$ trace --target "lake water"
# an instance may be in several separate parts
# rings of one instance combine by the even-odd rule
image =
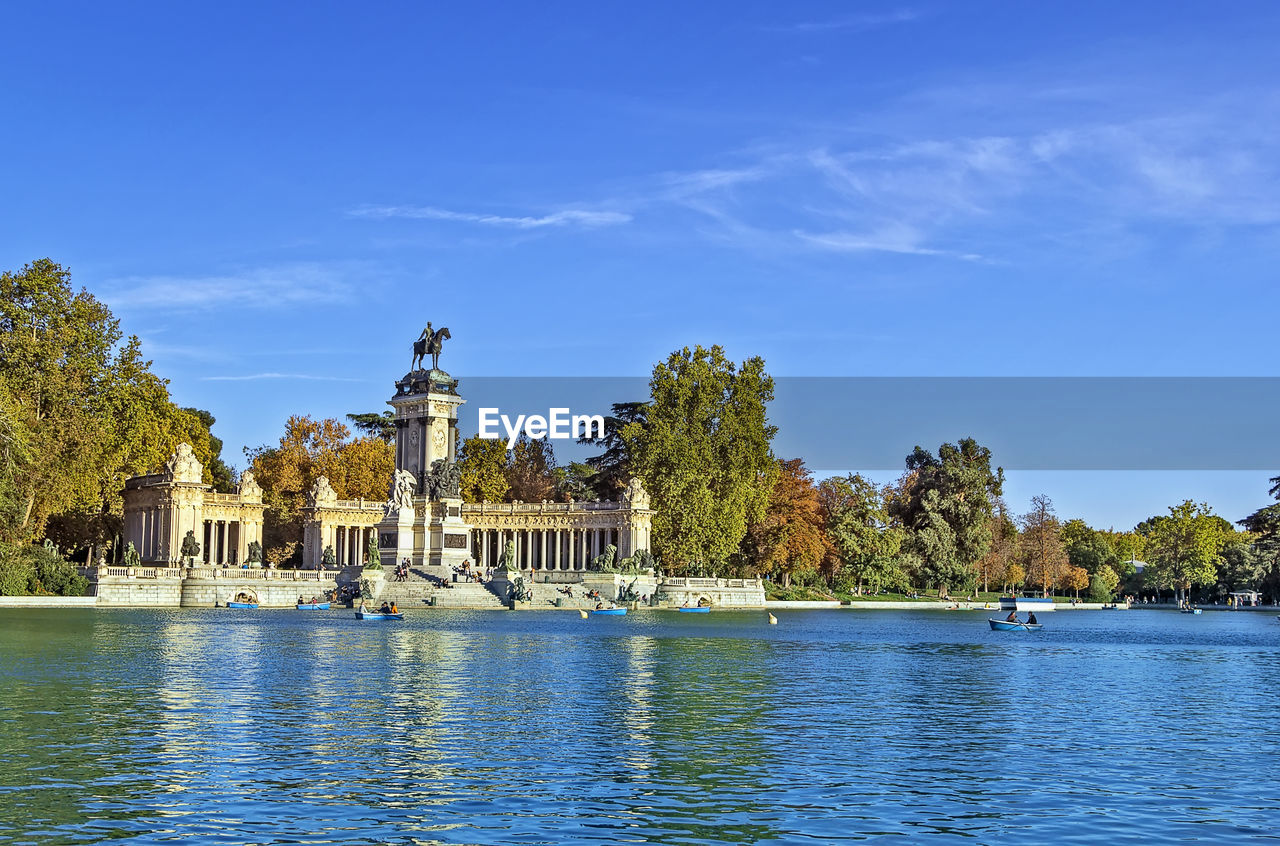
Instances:
[[[413,614],[403,623],[359,623],[350,611],[38,610],[0,611],[0,843],[78,843],[125,839],[137,843],[817,843],[851,840],[914,842],[926,837],[969,842],[1247,842],[1280,836],[1280,768],[1277,751],[1280,625],[1273,614],[1210,612],[1195,617],[1165,611],[1061,612],[1043,615],[1041,634],[991,632],[980,612],[795,611],[769,626],[763,612],[645,613],[586,619],[567,613],[431,612]]]

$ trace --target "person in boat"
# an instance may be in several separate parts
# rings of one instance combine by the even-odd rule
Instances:
[[[390,607],[386,601],[384,601],[379,608],[379,612],[384,614],[391,613]]]
[[[1017,617],[1017,612],[1015,608],[1006,618],[1005,622],[1016,623],[1020,622]]]
[[[398,609],[396,603],[393,601],[390,606],[390,614],[399,614]]]
[[[366,603],[363,597],[361,599],[358,610],[362,613],[366,611]]]
[[[1029,616],[1027,622],[1027,623],[1032,625],[1037,624],[1037,619],[1033,611],[1029,612]]]
[[[302,595],[299,595],[297,599],[297,604],[300,605],[304,604]]]

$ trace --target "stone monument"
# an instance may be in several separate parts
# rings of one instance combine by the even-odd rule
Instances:
[[[471,527],[462,518],[462,503],[456,453],[458,408],[465,402],[457,393],[458,381],[437,366],[444,340],[451,337],[448,328],[433,330],[430,323],[414,344],[413,369],[397,382],[395,395],[387,402],[395,409],[395,471],[382,519],[377,528],[381,564],[388,569],[408,558],[413,566],[435,570],[434,575],[448,579],[452,568],[472,557],[469,545]],[[431,355],[433,366],[428,371],[420,366],[425,355]]]

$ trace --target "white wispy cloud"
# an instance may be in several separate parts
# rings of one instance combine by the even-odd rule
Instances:
[[[350,300],[356,289],[356,279],[360,274],[358,268],[314,263],[294,263],[269,267],[243,269],[224,274],[188,276],[174,275],[134,276],[111,279],[105,284],[104,297],[113,307],[128,309],[198,310],[208,307],[229,308],[273,308],[315,303],[334,303]]]
[[[268,372],[254,374],[201,376],[201,381],[250,381],[286,379],[291,380],[318,381],[349,382],[357,382],[368,381],[355,378],[326,375]]]
[[[886,252],[908,255],[931,256],[962,259],[968,261],[979,261],[983,258],[980,254],[959,252],[924,246],[921,242],[922,236],[920,232],[909,226],[893,225],[871,232],[836,232],[815,234],[799,231],[793,233],[802,241],[815,246],[839,252]]]
[[[632,215],[623,212],[576,209],[566,209],[539,216],[510,216],[456,211],[430,206],[382,205],[368,205],[349,210],[349,216],[378,219],[425,219],[469,223],[487,226],[527,230],[554,227],[571,227],[594,228],[624,224],[632,221]]]
[[[841,30],[852,31],[865,31],[887,26],[915,21],[921,17],[919,12],[909,9],[900,9],[894,11],[877,14],[864,14],[847,16],[821,21],[811,21],[765,27],[765,31],[801,33]]]

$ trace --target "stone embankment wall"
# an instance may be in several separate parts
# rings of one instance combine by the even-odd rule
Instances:
[[[712,607],[741,608],[765,607],[765,594],[762,579],[689,578],[664,578],[658,586],[658,598],[661,603],[676,606],[705,604],[709,602]]]
[[[313,596],[320,596],[336,587],[335,574],[315,571],[198,567],[144,568],[102,567],[90,577],[95,579],[92,586],[98,607],[211,607],[224,604],[242,593],[255,597],[260,607],[291,607],[300,595],[308,600]]]

